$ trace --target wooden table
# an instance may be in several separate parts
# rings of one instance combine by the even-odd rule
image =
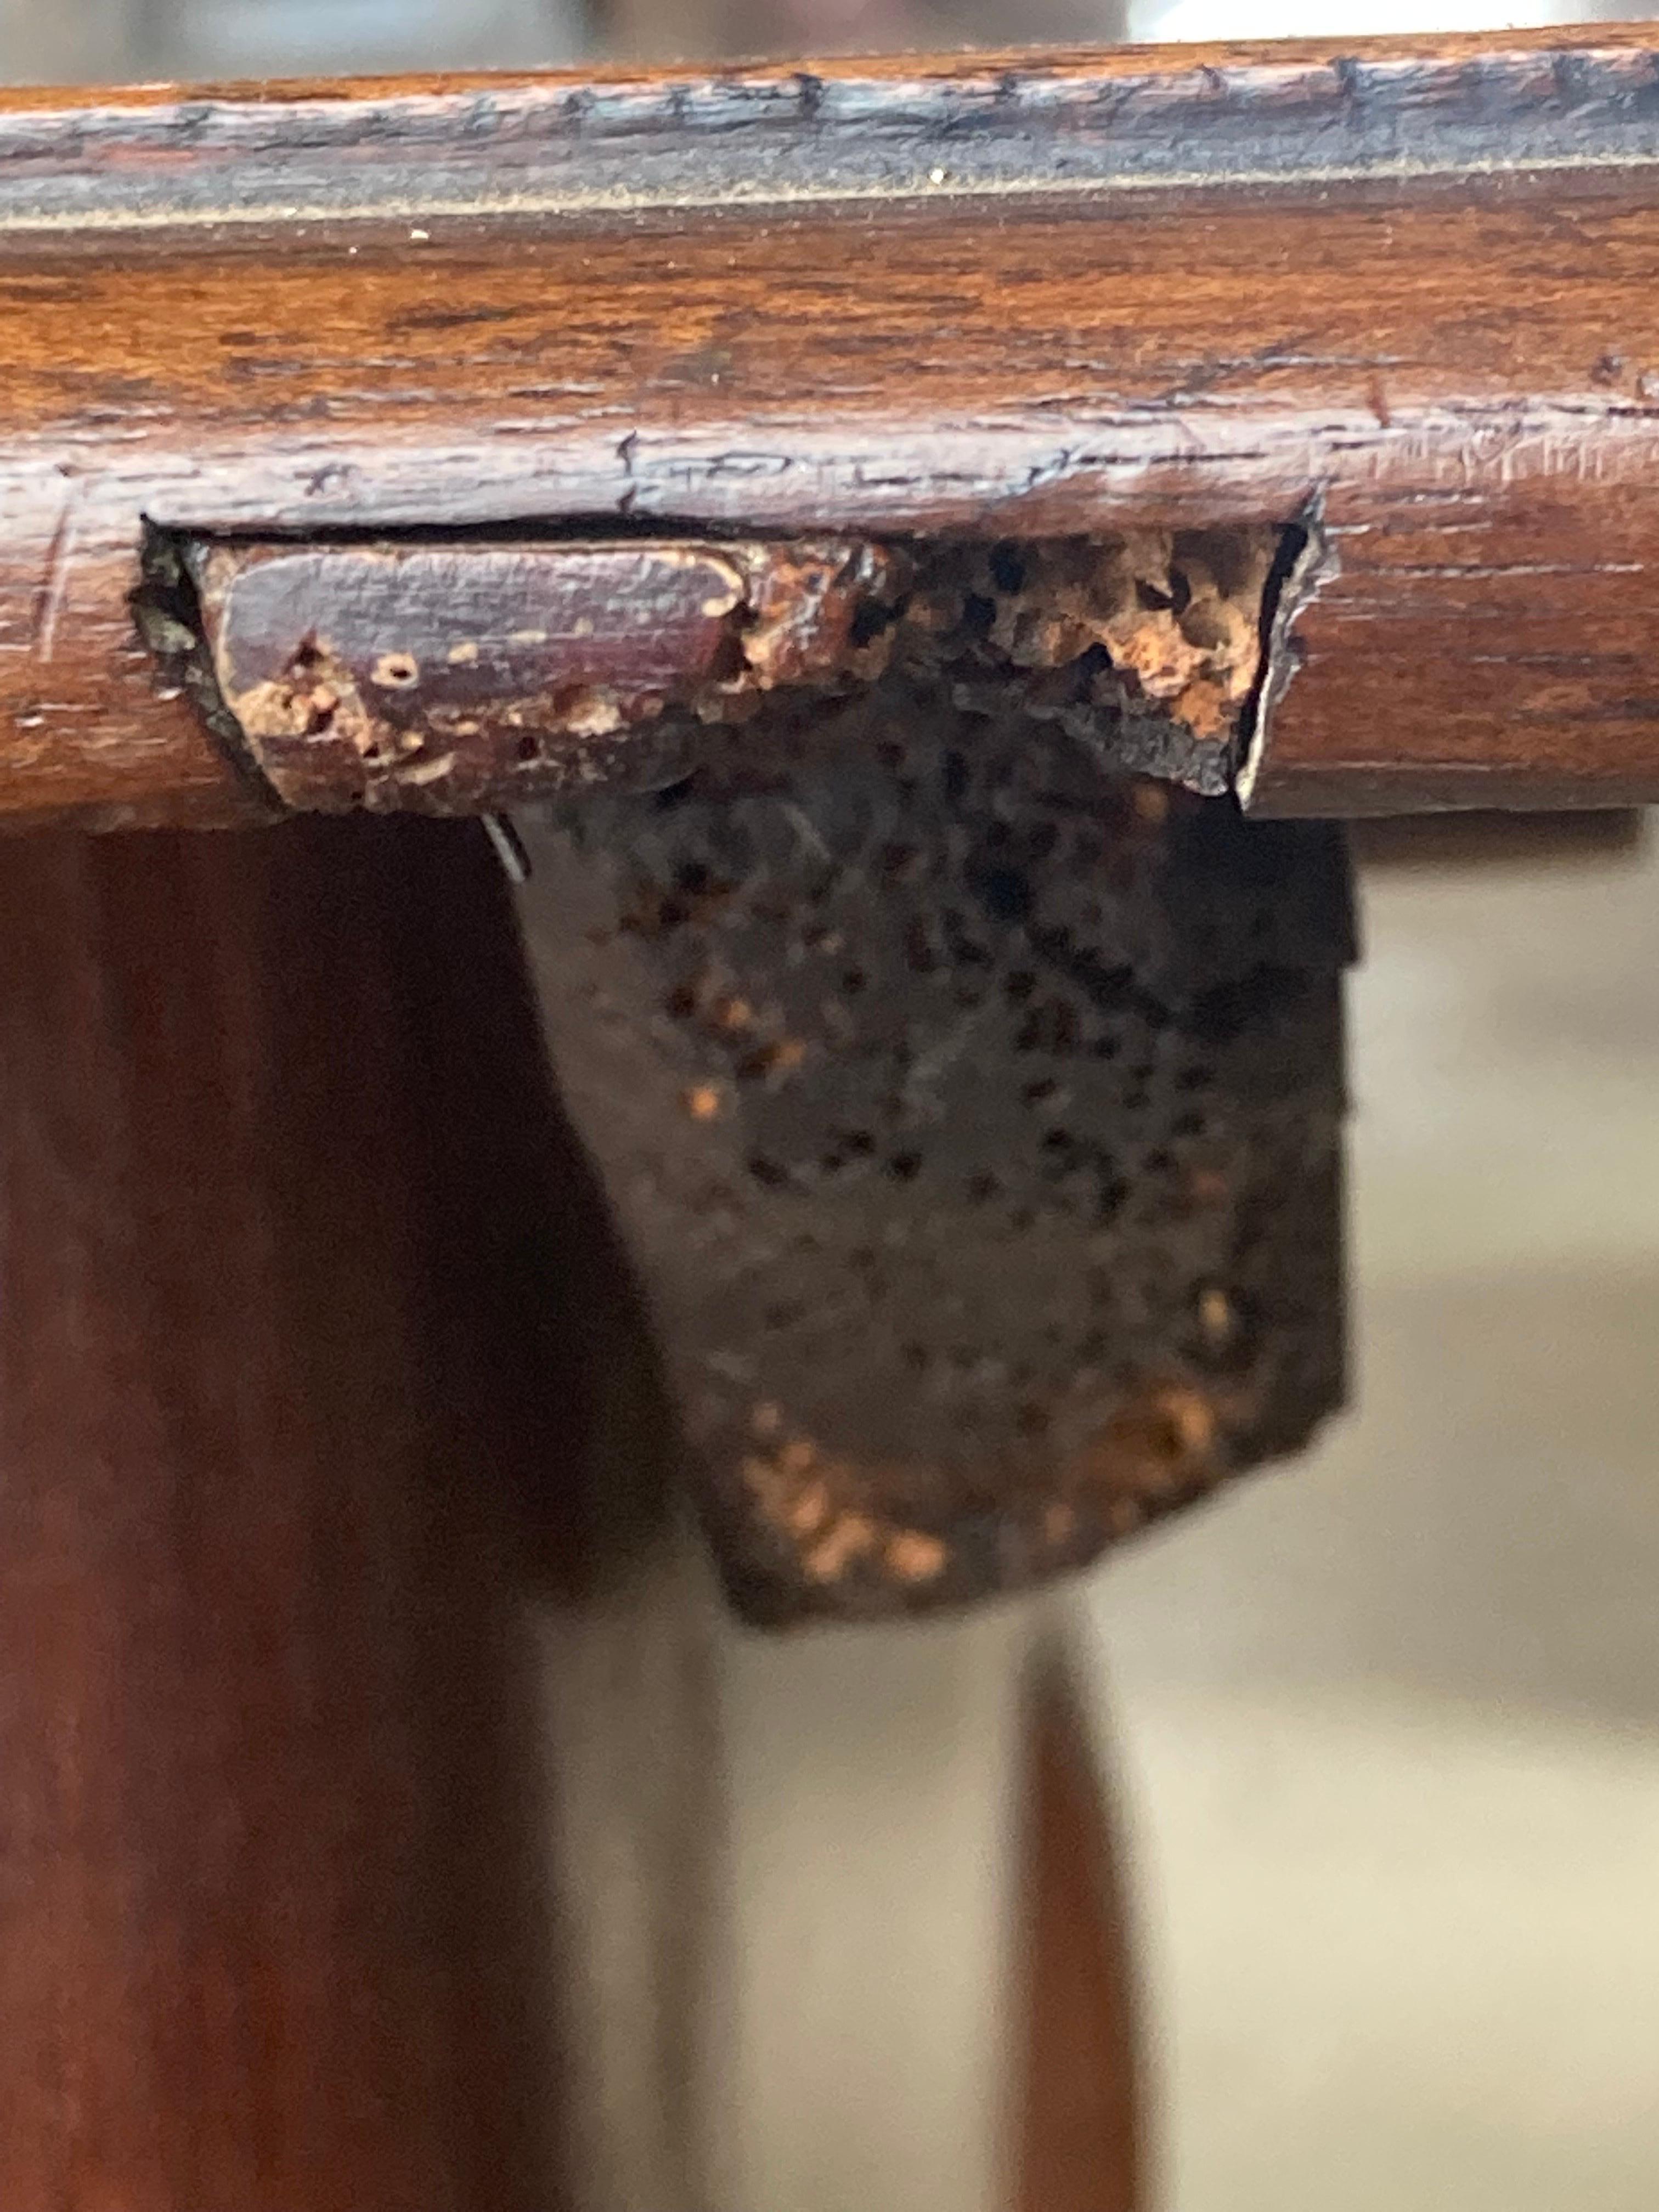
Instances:
[[[472,823],[286,819],[307,809],[501,812],[630,763],[635,725],[571,703],[568,645],[518,625],[493,661],[491,708],[426,780],[370,775],[372,735],[325,774],[225,680],[206,583],[301,559],[327,624],[351,595],[390,696],[414,637],[467,668],[453,605],[588,561],[609,681],[684,708],[782,592],[798,613],[809,545],[926,562],[946,544],[1260,544],[1259,660],[1180,774],[1263,817],[1636,805],[1659,793],[1649,580],[1659,550],[1659,34],[1600,27],[1491,37],[214,90],[6,94],[0,123],[0,807],[15,826],[0,880],[0,2197],[9,2212],[536,2212],[557,2200],[545,2107],[549,1952],[527,1765],[530,1616],[647,1540],[661,1500],[617,1481],[669,1456],[641,1296],[550,1089],[505,878]],[[1053,1855],[1037,1950],[1121,2058],[1125,2016],[1064,1758],[1039,1795]],[[1122,2160],[1094,2202],[1129,2202],[1128,2106],[1115,2089],[1103,2122]],[[862,638],[854,608],[823,651],[840,681]],[[1031,2078],[1065,2103],[1052,2050]],[[1051,2212],[1068,2182],[1027,2181]]]

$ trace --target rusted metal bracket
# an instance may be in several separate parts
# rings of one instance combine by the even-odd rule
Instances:
[[[1018,1586],[1072,1565],[1242,1468],[1299,1447],[1342,1395],[1340,972],[1352,945],[1341,838],[1321,824],[1247,825],[1232,795],[1262,687],[1274,592],[1297,547],[1279,529],[1019,542],[707,539],[176,547],[157,577],[212,721],[283,805],[443,811],[546,800],[524,823],[538,866],[526,902],[561,1084],[644,1274],[725,1573],[738,1604],[764,1620],[907,1610]]]

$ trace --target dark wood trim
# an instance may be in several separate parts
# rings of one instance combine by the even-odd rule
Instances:
[[[1595,171],[1659,162],[1659,65],[1649,27],[1597,25],[1498,33],[835,60],[825,63],[556,72],[521,79],[486,75],[191,90],[152,87],[76,94],[11,93],[0,116],[0,230],[125,228],[349,220],[498,219],[670,210],[1054,193],[1066,199],[1147,187],[1237,189],[1533,170]]]

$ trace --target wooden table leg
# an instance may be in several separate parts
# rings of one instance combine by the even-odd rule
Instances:
[[[1027,1769],[1022,1820],[1024,2017],[1016,2212],[1133,2212],[1146,2203],[1140,2079],[1132,1952],[1103,1779],[1076,1702],[1059,1672],[1036,1676],[1027,1709]]]
[[[477,826],[315,823],[264,835],[16,837],[0,865],[0,2202],[9,2212],[544,2212],[560,2198],[551,2173],[531,1667],[522,1598],[520,1486],[549,1474],[538,1301],[518,1297],[538,1200],[517,1170],[536,1157],[549,1109],[506,896]]]

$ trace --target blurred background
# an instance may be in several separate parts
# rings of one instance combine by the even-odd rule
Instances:
[[[1383,835],[1361,856],[1366,962],[1352,983],[1356,1408],[1305,1463],[1258,1478],[1127,1552],[1061,1601],[1115,1792],[1145,2008],[1156,2199],[1176,2212],[1649,2212],[1659,2195],[1659,862],[1638,836],[1463,845]],[[763,1644],[714,1626],[711,1680],[724,1748],[733,1931],[720,2102],[742,2117],[714,2199],[722,2212],[968,2212],[993,2206],[1008,1838],[1010,1669],[1039,1620],[1008,1607],[963,1626]],[[0,76],[18,80],[236,76],[863,47],[1471,27],[1595,14],[1571,2],[1321,0],[0,0]]]
[[[1651,2212],[1659,2175],[1659,877],[1650,844],[1464,837],[1462,854],[1392,824],[1360,854],[1365,960],[1351,984],[1354,1407],[1304,1462],[1261,1474],[1121,1552],[1054,1608],[1079,1641],[1125,1869],[1146,2036],[1152,2206],[1194,2212]],[[749,2100],[739,2205],[829,2212],[1002,2212],[987,2163],[997,2048],[986,2034],[994,1893],[1007,1872],[1007,1663],[1032,1620],[1013,1607],[957,1627],[772,1646],[726,1638],[743,1969],[738,2075]]]
[[[318,74],[334,71],[550,64],[595,56],[678,58],[1054,41],[1257,37],[1455,28],[1572,21],[1647,12],[1614,0],[0,0],[0,78],[42,82]]]
[[[1353,1218],[1358,1407],[1307,1462],[1244,1485],[1216,1510],[1109,1565],[1087,1598],[1119,1752],[1161,2042],[1170,2203],[1187,2212],[1442,2208],[1453,2212],[1638,2212],[1659,2181],[1659,873],[1650,851],[1433,860],[1399,836],[1392,858],[1362,867],[1366,960],[1352,984]]]

